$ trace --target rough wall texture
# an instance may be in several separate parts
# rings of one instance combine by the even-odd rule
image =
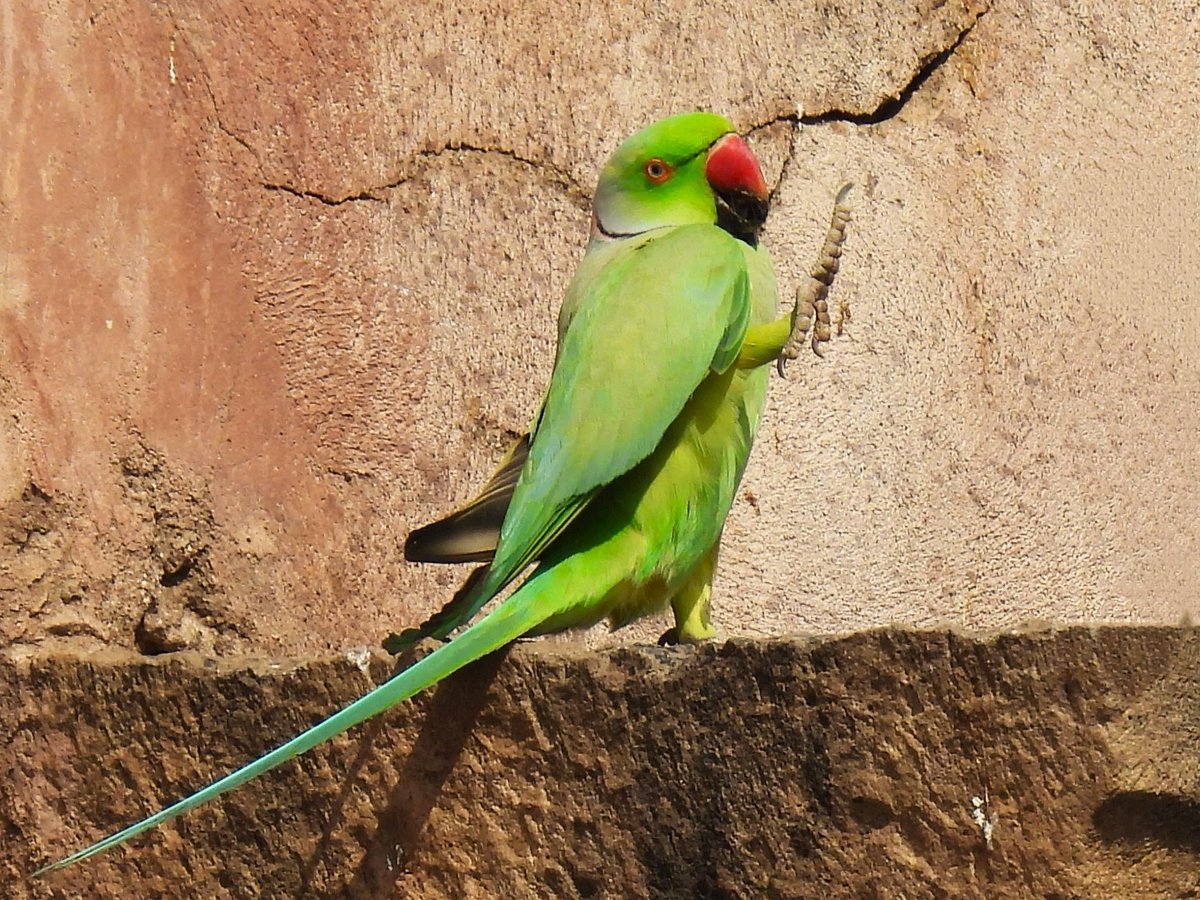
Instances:
[[[143,662],[114,652],[105,658],[7,656],[0,665],[0,728],[19,755],[0,779],[0,880],[8,897],[580,897],[1179,898],[1200,891],[1200,798],[1195,749],[1200,731],[1200,635],[1192,629],[1074,629],[1053,633],[978,636],[877,630],[839,639],[736,641],[697,648],[627,648],[596,652],[531,643],[458,675],[421,699],[117,853],[30,886],[17,874],[87,836],[105,833],[248,757],[360,693],[388,671],[381,662],[366,675],[346,659],[285,665],[203,666],[194,654]]]
[[[248,756],[363,688],[366,680],[332,662],[275,672],[136,663],[133,655],[344,652],[421,618],[446,598],[460,572],[402,564],[398,548],[408,530],[467,497],[534,409],[549,372],[556,306],[581,250],[596,167],[623,136],[665,113],[703,107],[724,112],[750,133],[779,189],[767,236],[786,287],[810,264],[838,184],[855,179],[855,219],[833,300],[845,334],[778,382],[726,537],[716,616],[727,635],[774,635],[901,624],[995,626],[1033,619],[1177,622],[1200,611],[1200,303],[1200,14],[1192,1],[1102,8],[1083,0],[601,4],[573,19],[551,4],[103,3],[0,3],[0,646],[7,647],[4,764],[19,775],[4,814],[8,874]],[[507,706],[478,706],[489,727],[456,737],[436,722],[442,693],[374,732],[416,748],[406,766],[365,755],[373,791],[348,778],[345,751],[299,764],[227,814],[206,813],[155,840],[165,852],[100,865],[108,890],[138,871],[154,889],[198,877],[214,897],[311,885],[354,893],[409,877],[448,893],[492,877],[581,896],[625,884],[666,885],[655,859],[682,861],[684,886],[834,884],[876,848],[912,897],[1049,878],[1061,896],[1088,895],[1093,871],[1159,897],[1194,888],[1196,785],[1181,756],[1195,667],[1163,668],[1191,634],[1148,631],[1083,636],[1086,676],[1007,696],[985,739],[969,737],[989,706],[988,666],[1064,671],[1052,656],[993,658],[1004,641],[856,638],[883,685],[926,684],[917,707],[878,687],[844,697],[875,724],[851,741],[858,714],[798,712],[730,778],[717,732],[769,717],[758,691],[815,677],[824,651],[782,643],[664,659],[644,650],[588,659],[522,650]],[[633,715],[651,742],[581,785],[610,819],[539,824],[571,775],[569,758],[539,728],[568,702]],[[702,755],[688,763],[658,691],[712,665],[707,707],[689,712]],[[962,810],[996,756],[1003,777],[990,785],[1013,843],[986,854]],[[746,799],[797,804],[767,827],[702,828]],[[654,838],[612,822],[641,789],[676,823]],[[1132,700],[1158,676],[1141,723],[1114,737],[1103,684]],[[681,799],[642,770],[659,756],[697,795]],[[521,764],[528,743],[559,754],[545,784]],[[830,743],[864,763],[828,788]],[[511,881],[564,840],[576,855]],[[793,766],[796,799],[779,798],[778,758]],[[83,758],[82,781],[52,760],[71,752]],[[445,801],[437,785],[457,777],[471,782]],[[1021,730],[1014,748],[1002,749],[1008,714]],[[574,678],[603,698],[565,693]],[[606,741],[634,732],[615,717]],[[146,754],[166,742],[163,772]],[[879,744],[886,725],[906,743]]]
[[[572,21],[538,4],[365,6],[197,3],[103,5],[11,3],[0,16],[0,332],[3,336],[0,586],[10,598],[0,642],[97,648],[303,651],[363,645],[437,607],[460,573],[403,565],[396,550],[407,530],[468,496],[534,409],[549,371],[555,310],[581,248],[595,169],[620,138],[669,110],[722,109],[752,133],[780,189],[767,238],[788,285],[809,265],[839,182],[857,180],[856,219],[834,299],[852,314],[825,361],[807,359],[773,389],[770,410],[727,535],[717,612],[727,634],[767,634],[900,622],[984,625],[1039,618],[1177,621],[1198,604],[1200,340],[1200,144],[1200,26],[1191,3],[1107,15],[1081,3],[768,5],[607,6]]]

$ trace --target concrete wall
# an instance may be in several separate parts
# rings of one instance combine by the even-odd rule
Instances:
[[[1174,622],[1198,609],[1200,328],[1200,102],[1196,10],[1184,3],[1106,13],[1083,3],[611,6],[574,17],[537,4],[387,5],[174,3],[101,6],[19,3],[0,14],[0,389],[7,414],[0,421],[0,582],[11,598],[0,643],[289,653],[366,644],[439,606],[460,573],[403,564],[398,548],[408,530],[469,496],[534,409],[549,373],[555,311],[583,243],[596,168],[621,138],[664,113],[702,107],[725,112],[751,134],[780,189],[767,236],[786,287],[811,263],[837,185],[855,179],[855,219],[833,304],[851,315],[825,361],[807,357],[778,383],[726,538],[716,617],[727,634],[769,634],[892,623],[992,625],[1034,618]]]
[[[405,533],[468,497],[533,411],[550,370],[556,308],[584,242],[596,169],[621,138],[662,114],[704,107],[728,114],[749,133],[779,191],[766,238],[788,289],[811,263],[839,183],[856,180],[855,217],[832,301],[845,333],[773,386],[768,413],[726,535],[715,617],[730,636],[849,630],[884,624],[1006,626],[1031,619],[1175,623],[1200,611],[1200,297],[1200,16],[1191,2],[1111,7],[1074,0],[1015,2],[606,4],[574,15],[553,4],[17,3],[0,7],[0,671],[2,881],[18,895],[21,872],[249,758],[367,687],[348,662],[314,662],[278,679],[240,654],[340,654],[421,619],[449,596],[461,572],[402,563]],[[521,650],[503,682],[540,711],[477,698],[473,737],[443,733],[464,702],[453,685],[359,737],[400,730],[362,765],[407,758],[412,769],[371,771],[369,791],[348,780],[358,745],[343,742],[254,789],[149,840],[149,847],[37,887],[37,894],[119,896],[131,885],[204,897],[288,894],[483,893],[498,879],[513,890],[628,896],[658,886],[786,896],[880,885],[885,895],[1093,895],[1117,882],[1125,896],[1176,896],[1195,884],[1194,649],[1188,631],[1142,630],[1050,641],[866,635],[840,643],[739,645],[575,656],[572,649]],[[637,696],[648,739],[625,752],[620,720],[589,745],[597,704]],[[662,832],[570,816],[628,809],[640,790],[665,816],[677,801],[688,814]],[[549,723],[580,758],[615,753],[601,781],[581,779],[563,756],[533,782]],[[986,786],[1000,805],[1000,856],[983,848],[967,804]],[[710,754],[655,782],[654,760],[683,758],[686,743]],[[212,668],[190,655],[149,664],[138,655],[184,649],[228,660]],[[738,750],[726,738],[777,719],[780,728]],[[657,621],[591,643],[657,636]]]

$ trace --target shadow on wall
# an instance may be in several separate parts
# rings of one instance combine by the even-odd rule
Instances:
[[[378,828],[367,842],[366,853],[345,888],[351,897],[389,889],[419,850],[423,831],[447,778],[454,769],[486,703],[493,684],[511,648],[509,644],[438,683],[425,716],[423,726],[390,796],[378,812]],[[357,782],[357,774],[370,760],[383,721],[372,722],[346,780],[346,786],[331,811],[331,817],[320,843],[304,868],[300,897],[309,895],[331,837],[342,821],[344,805]],[[398,661],[396,672],[405,668],[414,660],[405,658]]]
[[[1132,844],[1150,843],[1166,849],[1188,851],[1200,855],[1200,801],[1182,795],[1149,791],[1123,791],[1112,795],[1101,803],[1093,815],[1093,823],[1101,839],[1107,843]]]

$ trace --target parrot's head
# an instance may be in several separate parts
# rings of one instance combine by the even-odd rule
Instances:
[[[668,118],[649,126],[626,140],[615,152],[600,174],[595,200],[594,234],[610,237],[632,235],[663,226],[710,223],[717,225],[753,247],[767,215],[769,192],[757,159],[726,118],[706,113],[691,113]]]

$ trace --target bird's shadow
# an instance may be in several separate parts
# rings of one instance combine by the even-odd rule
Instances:
[[[350,880],[336,888],[333,884],[313,885],[333,837],[343,823],[345,805],[358,779],[359,772],[369,762],[384,722],[377,720],[370,722],[320,840],[302,872],[298,897],[336,893],[349,896],[389,895],[391,887],[417,849],[423,831],[444,784],[458,760],[486,702],[489,691],[509,651],[510,644],[482,658],[438,683],[428,704],[423,725],[384,807],[377,813],[377,827],[366,843],[365,854]],[[407,660],[397,665],[397,671],[407,667]]]

